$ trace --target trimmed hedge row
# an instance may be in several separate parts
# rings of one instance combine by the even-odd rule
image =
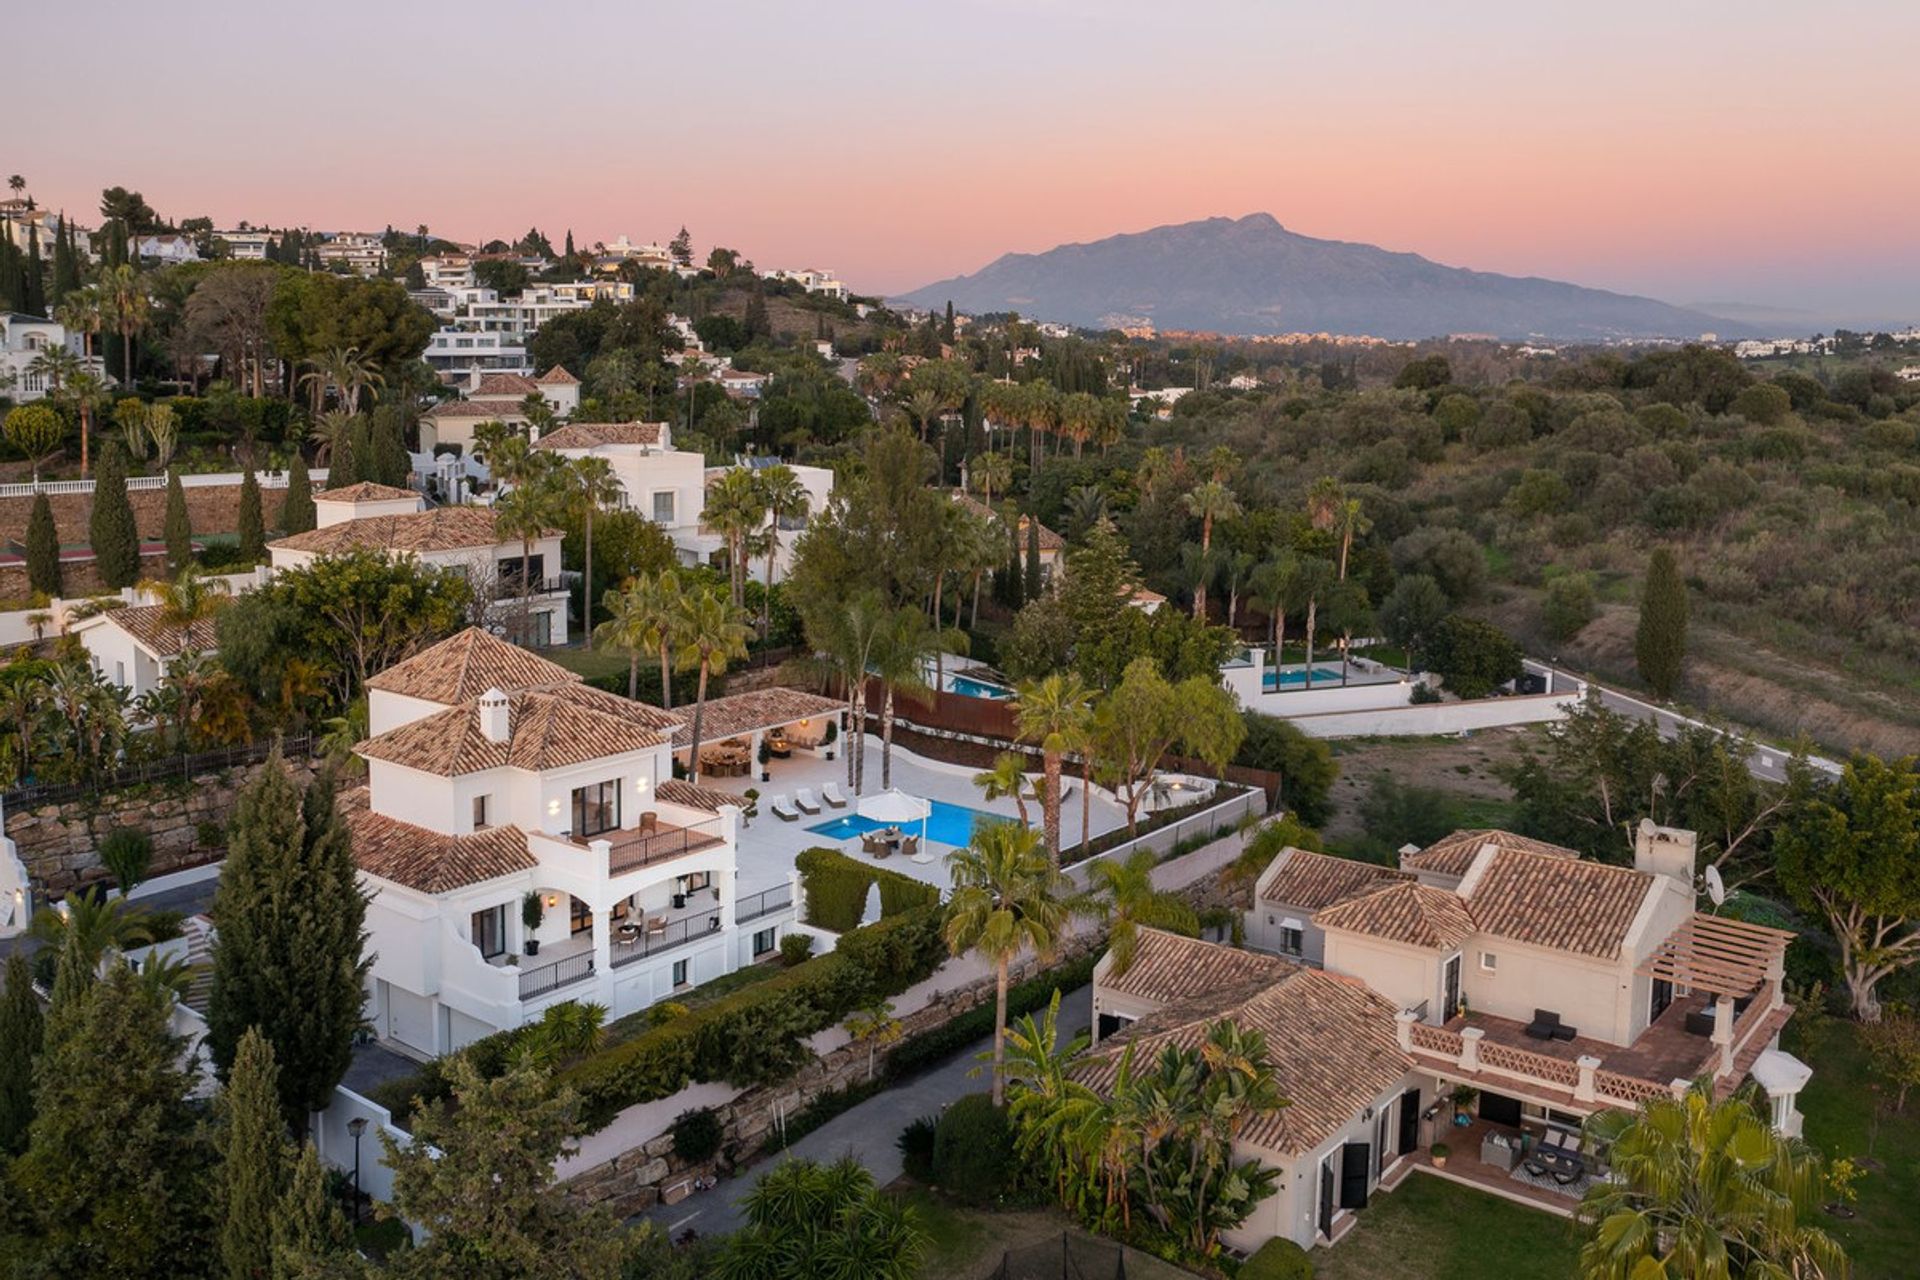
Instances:
[[[940,1063],[993,1033],[995,1010],[991,999],[943,1025],[903,1040],[887,1055],[885,1069],[888,1079],[898,1081]],[[1008,1022],[1047,1007],[1056,989],[1063,993],[1091,983],[1093,970],[1105,948],[1100,945],[1077,960],[1009,987]]]
[[[817,847],[801,852],[794,861],[801,873],[805,900],[803,919],[810,925],[843,934],[859,926],[872,885],[877,881],[881,890],[881,913],[883,919],[938,902],[939,892],[934,886],[902,874],[863,863],[833,848]]]
[[[559,1080],[581,1094],[584,1119],[590,1128],[601,1128],[625,1107],[668,1096],[692,1082],[722,1080],[739,1087],[772,1083],[793,1074],[809,1057],[804,1039],[872,1000],[896,995],[930,975],[948,954],[941,933],[943,912],[931,905],[847,932],[834,952],[804,962],[771,979],[743,989],[578,1062],[561,1073]]]

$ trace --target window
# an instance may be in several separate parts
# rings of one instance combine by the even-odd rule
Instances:
[[[688,979],[688,960],[679,960],[674,963],[672,969],[672,985],[677,988],[687,985]]]
[[[770,927],[756,932],[753,936],[752,945],[752,954],[756,957],[762,956],[775,949],[777,941],[777,928]]]
[[[1482,971],[1491,973],[1497,971],[1498,959],[1495,953],[1483,951],[1479,953],[1479,966]]]
[[[575,897],[569,897],[569,913],[570,937],[592,931],[592,915],[587,903]]]
[[[493,958],[505,953],[506,906],[502,904],[472,913],[470,924],[470,937],[484,958]]]
[[[1304,946],[1304,935],[1302,929],[1283,927],[1280,931],[1279,951],[1284,955],[1298,956],[1303,954]]]
[[[544,555],[537,554],[524,559],[520,556],[502,557],[498,563],[498,577],[503,588],[516,592],[526,589],[537,590],[544,579]]]
[[[617,828],[619,824],[619,787],[617,781],[605,781],[574,789],[572,793],[572,834],[577,838],[589,837]]]
[[[656,523],[672,525],[676,521],[676,494],[672,491],[656,491],[652,496],[653,519]]]
[[[489,826],[489,803],[490,797],[486,795],[476,795],[472,801],[472,825],[475,830],[483,829]]]

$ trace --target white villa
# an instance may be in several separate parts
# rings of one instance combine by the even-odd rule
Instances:
[[[566,1000],[592,1001],[618,1018],[766,956],[795,918],[792,880],[744,899],[737,896],[736,838],[742,800],[672,779],[670,757],[682,716],[589,688],[570,672],[475,628],[399,663],[369,680],[370,737],[354,749],[368,764],[367,786],[342,796],[369,904],[369,1017],[380,1038],[417,1055],[437,1055],[538,1017],[547,1006]]]
[[[551,529],[533,542],[530,557],[519,539],[504,537],[497,528],[497,513],[486,507],[448,506],[425,509],[417,492],[370,483],[315,493],[316,529],[272,541],[267,545],[273,570],[306,565],[324,557],[363,551],[409,556],[421,562],[464,574],[482,597],[492,600],[489,616],[495,624],[533,646],[565,644],[567,635],[569,592],[561,576],[561,533]]]
[[[849,291],[846,285],[835,277],[831,271],[812,268],[804,268],[797,270],[777,270],[767,273],[767,278],[800,284],[806,292],[821,294],[843,300],[848,296]]]
[[[1572,851],[1498,831],[1464,831],[1403,855],[1397,870],[1287,848],[1260,877],[1246,927],[1250,951],[1149,931],[1124,973],[1106,956],[1094,970],[1095,1036],[1110,1047],[1086,1069],[1089,1084],[1111,1086],[1123,1044],[1149,1055],[1166,1043],[1192,1046],[1221,1017],[1264,1032],[1282,1092],[1293,1104],[1251,1124],[1235,1152],[1280,1170],[1279,1189],[1228,1242],[1249,1249],[1278,1234],[1306,1247],[1341,1239],[1372,1197],[1420,1169],[1569,1217],[1590,1180],[1604,1170],[1605,1152],[1583,1149],[1580,1124],[1588,1114],[1682,1091],[1702,1077],[1723,1097],[1751,1077],[1766,1091],[1776,1129],[1798,1135],[1797,1096],[1811,1072],[1777,1045],[1790,1014],[1781,990],[1788,933],[1696,911],[1694,833],[1642,824],[1631,868],[1582,860]]]
[[[69,629],[80,641],[96,674],[125,690],[129,697],[137,698],[160,686],[176,660],[189,649],[204,654],[216,652],[217,640],[213,619],[202,619],[185,628],[165,620],[163,606],[145,605],[107,610],[76,623]]]
[[[36,401],[48,394],[47,380],[43,375],[29,371],[36,357],[50,348],[64,347],[77,356],[83,355],[83,336],[78,333],[70,333],[63,325],[49,319],[17,313],[0,312],[0,392],[20,404]],[[98,376],[104,376],[104,362],[98,355],[92,359],[92,371]]]

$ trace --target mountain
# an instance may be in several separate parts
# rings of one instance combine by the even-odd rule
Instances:
[[[1156,327],[1250,335],[1319,331],[1413,340],[1464,333],[1580,340],[1644,337],[1746,336],[1749,326],[1649,299],[1532,277],[1522,278],[1444,266],[1415,254],[1390,252],[1371,245],[1313,238],[1290,232],[1269,214],[1257,213],[1236,220],[1220,217],[1063,246],[1038,254],[1006,254],[974,274],[930,284],[905,295],[902,301],[923,308],[955,307],[973,313],[1016,311],[1034,318],[1097,327],[1129,318],[1147,319]]]

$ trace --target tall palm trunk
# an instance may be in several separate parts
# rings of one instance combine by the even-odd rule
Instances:
[[[973,628],[978,629],[978,609],[981,583],[984,575],[984,570],[976,570],[973,576],[970,621]]]
[[[593,513],[594,503],[589,502],[584,513],[584,570],[583,601],[583,627],[590,637],[594,625],[593,620],[594,595],[593,590]]]
[[[766,640],[770,633],[770,606],[776,555],[778,551],[778,542],[776,537],[770,541],[766,564],[765,579],[760,620],[760,630],[762,641]]]
[[[629,665],[628,700],[637,700],[637,676],[639,661],[639,648],[630,648],[629,653],[630,660]]]
[[[690,780],[697,785],[700,779],[700,752],[703,727],[704,705],[711,662],[703,655],[700,665],[688,769]]]
[[[893,685],[889,682],[883,690],[882,723],[882,788],[883,792],[891,789],[891,751],[895,709],[895,694]]]
[[[845,764],[846,782],[849,789],[857,791],[855,784],[855,753],[856,743],[853,726],[859,725],[859,696],[857,683],[850,679],[848,683],[847,700],[847,716],[848,730],[845,744]]]
[[[1204,575],[1206,567],[1205,561],[1210,551],[1210,544],[1212,525],[1212,515],[1203,518],[1202,547],[1202,577],[1196,586],[1194,601],[1194,618],[1204,621],[1206,616],[1207,598],[1207,586]]]
[[[1306,632],[1305,658],[1306,664],[1303,687],[1310,689],[1313,671],[1313,656],[1317,614],[1317,599],[1310,599],[1307,608],[1305,628]]]
[[[1042,752],[1045,786],[1043,800],[1043,821],[1044,835],[1049,855],[1056,871],[1060,866],[1061,784],[1061,754],[1056,750]]]
[[[995,1034],[993,1047],[991,1099],[994,1107],[999,1109],[1004,1103],[1005,1088],[1004,1083],[1005,1031],[1007,1019],[1010,957],[1003,955],[996,962],[996,999]]]
[[[667,639],[663,637],[659,644],[660,671],[663,709],[671,710],[673,705],[672,696],[670,647]]]

